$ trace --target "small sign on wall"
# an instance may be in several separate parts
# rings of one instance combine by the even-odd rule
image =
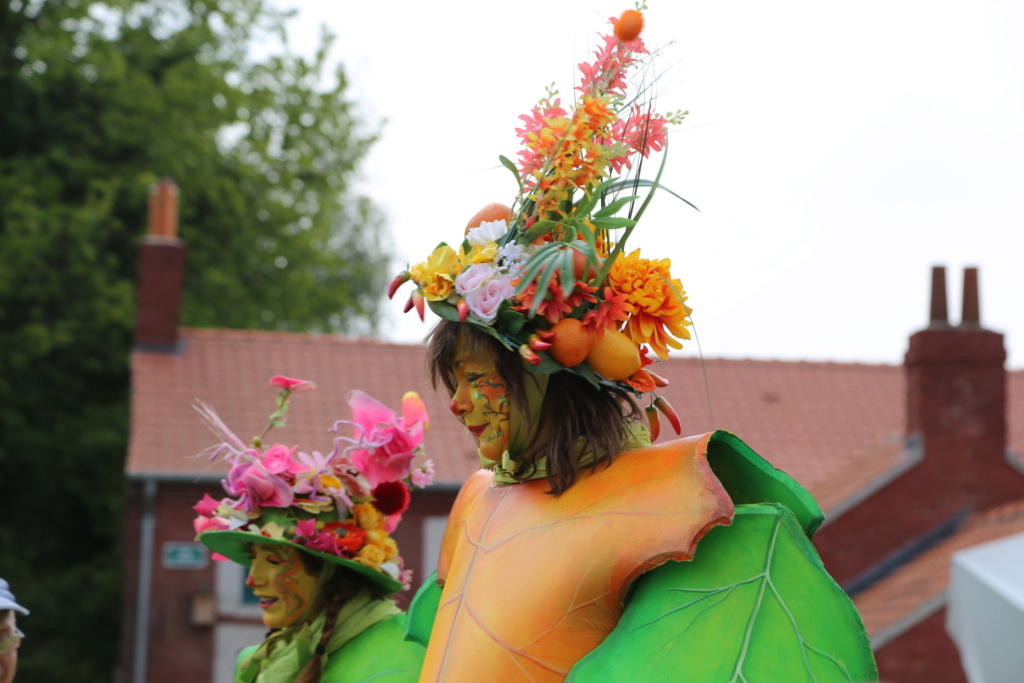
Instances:
[[[161,556],[163,567],[167,569],[203,569],[207,567],[209,560],[209,554],[207,548],[200,543],[192,542],[168,542],[163,544]]]

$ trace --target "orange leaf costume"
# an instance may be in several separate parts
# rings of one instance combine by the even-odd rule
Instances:
[[[444,586],[421,679],[425,681],[512,680],[561,681],[575,662],[601,643],[618,622],[628,586],[640,574],[667,561],[692,559],[698,540],[714,525],[728,524],[734,507],[706,461],[706,435],[620,454],[610,468],[598,467],[557,498],[546,494],[548,482],[541,480],[505,487],[491,487],[492,472],[481,469],[466,482],[452,510],[439,561],[438,580]]]

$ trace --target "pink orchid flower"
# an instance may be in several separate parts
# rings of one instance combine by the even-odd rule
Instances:
[[[298,393],[315,389],[315,384],[311,381],[292,378],[278,375],[271,378],[270,382],[270,386],[289,391],[293,393]]]
[[[291,487],[279,477],[271,473],[258,461],[237,464],[229,472],[224,486],[231,495],[239,497],[244,501],[245,509],[250,512],[261,506],[278,507],[287,507],[292,504],[294,496]]]
[[[297,495],[313,495],[317,490],[317,476],[324,472],[327,466],[325,456],[314,450],[311,454],[299,452],[296,459],[303,469],[294,472],[296,478],[292,488]]]
[[[360,444],[367,448],[355,448],[350,452],[351,461],[366,477],[372,489],[382,482],[396,481],[408,475],[411,462],[416,450],[422,443],[425,429],[430,422],[422,399],[414,392],[408,392],[403,397],[401,418],[393,410],[363,392],[357,390],[350,393],[349,401],[353,414],[353,423],[361,429]]]

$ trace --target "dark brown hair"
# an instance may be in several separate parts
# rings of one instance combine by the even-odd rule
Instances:
[[[542,426],[531,449],[534,458],[547,456],[549,493],[557,495],[571,487],[578,476],[577,445],[581,440],[589,446],[597,456],[593,464],[609,463],[612,457],[621,451],[625,435],[625,422],[640,420],[640,411],[629,392],[605,385],[597,389],[585,379],[569,371],[550,374],[541,414]],[[485,355],[493,360],[496,372],[503,378],[509,395],[523,413],[528,411],[525,386],[530,374],[517,353],[505,348],[494,338],[472,326],[442,319],[428,336],[427,364],[433,385],[443,384],[451,395],[455,393],[456,383],[453,366],[460,341],[464,351],[472,355]],[[523,475],[528,476],[530,471],[528,467]]]
[[[338,613],[345,604],[363,590],[369,590],[374,599],[384,598],[388,593],[384,588],[362,578],[340,566],[334,568],[334,573],[324,585],[323,590],[325,621],[321,637],[314,654],[302,671],[295,679],[295,683],[320,683],[324,664],[327,658],[326,647],[335,630]],[[324,570],[325,560],[305,552],[299,552],[303,564],[310,573],[318,573]]]

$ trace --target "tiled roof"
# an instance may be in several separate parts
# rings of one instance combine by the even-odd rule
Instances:
[[[331,443],[326,429],[337,419],[349,418],[346,394],[357,387],[396,408],[404,391],[417,390],[424,399],[432,418],[424,446],[437,464],[438,482],[458,485],[475,469],[476,459],[466,433],[448,412],[448,397],[434,393],[425,374],[424,352],[421,346],[385,343],[373,340],[297,333],[183,329],[183,350],[176,354],[136,351],[133,355],[132,425],[127,471],[134,476],[152,475],[191,478],[203,475],[220,476],[224,468],[190,456],[200,452],[214,441],[190,406],[197,397],[212,405],[242,439],[261,432],[275,393],[266,385],[270,376],[280,374],[316,381],[318,390],[295,397],[286,428],[274,431],[275,440],[325,450]],[[724,428],[736,434],[776,466],[790,473],[823,500],[838,502],[848,491],[851,471],[870,474],[897,465],[901,456],[892,439],[902,433],[904,422],[904,375],[901,367],[876,365],[674,358],[655,367],[672,382],[662,391],[680,415],[684,435]],[[661,442],[672,436],[664,421]],[[870,459],[873,467],[860,466]]]
[[[1003,505],[969,517],[955,534],[943,542],[854,597],[854,602],[861,614],[873,646],[877,649],[945,605],[946,592],[949,586],[952,555],[957,551],[1024,532],[1024,500]]]
[[[775,466],[791,474],[817,497],[838,502],[846,481],[837,479],[838,474],[860,467],[866,456],[882,462],[883,467],[896,466],[902,449],[894,447],[905,429],[904,369],[897,366],[853,364],[710,359],[703,362],[714,418],[710,417],[700,360],[693,359],[672,359],[656,368],[673,382],[663,391],[680,414],[685,435],[721,428],[733,432]]]

